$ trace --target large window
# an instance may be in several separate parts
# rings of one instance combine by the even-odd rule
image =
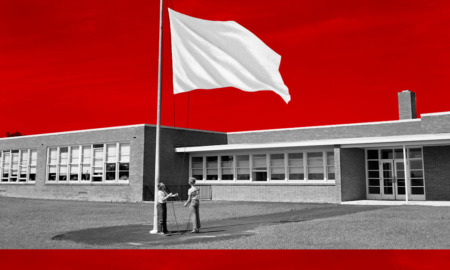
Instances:
[[[0,151],[0,169],[1,183],[34,183],[36,179],[37,149],[21,149],[23,150],[18,150]]]
[[[191,156],[191,176],[198,180],[219,182],[221,181],[228,182],[232,181],[241,182],[245,181],[260,182],[319,182],[334,181],[335,177],[334,156],[334,151],[298,151],[286,152],[280,151],[269,153],[256,153],[217,155],[195,155]]]
[[[47,169],[47,181],[51,183],[82,183],[97,182],[101,183],[116,182],[128,182],[129,176],[130,150],[130,143],[109,143],[107,144],[99,144],[76,146],[69,146],[48,148]]]

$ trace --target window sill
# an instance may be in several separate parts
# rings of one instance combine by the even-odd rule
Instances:
[[[35,185],[35,182],[0,182],[0,185]]]
[[[86,182],[87,183],[81,182],[50,182],[46,181],[45,184],[46,185],[53,185],[58,186],[56,185],[75,186],[79,185],[82,186],[124,186],[129,185],[129,182]]]
[[[197,180],[196,185],[200,186],[203,185],[246,185],[267,186],[271,186],[275,185],[280,186],[333,186],[335,185],[335,181],[330,181],[332,180],[326,181],[289,181],[291,182],[283,181],[245,181],[241,180],[239,181],[198,181]]]

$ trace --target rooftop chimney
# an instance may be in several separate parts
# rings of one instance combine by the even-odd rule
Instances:
[[[417,118],[416,113],[416,97],[415,93],[408,90],[404,90],[404,91],[398,93],[399,118],[401,120],[409,119],[413,119]]]

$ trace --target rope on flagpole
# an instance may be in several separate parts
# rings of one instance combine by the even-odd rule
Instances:
[[[187,93],[188,96],[187,105],[185,135],[184,143],[184,147],[188,146],[187,145],[188,137],[189,120],[190,98],[190,92]],[[182,174],[184,167],[184,161],[186,157],[186,152],[183,152],[183,154],[180,171],[179,169],[178,172],[178,181],[177,192],[180,192],[181,186]],[[175,95],[173,95],[173,126],[176,127],[176,106]],[[174,217],[176,224],[178,233],[179,232],[180,232],[173,200],[172,202],[172,206]],[[191,213],[189,213],[188,221],[186,227],[186,228],[182,234],[186,231],[188,230],[190,223]],[[178,171],[176,170],[175,169],[175,159],[173,159],[173,172]],[[169,0],[171,8],[174,9],[174,6],[172,0]],[[183,203],[183,200],[182,200],[179,195],[178,199]],[[162,7],[162,2],[161,5]]]

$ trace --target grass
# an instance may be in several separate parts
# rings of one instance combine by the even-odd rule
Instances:
[[[398,206],[371,211],[294,223],[289,223],[257,228],[257,233],[252,236],[229,240],[187,245],[176,245],[168,247],[174,249],[345,249],[448,249],[450,245],[450,212],[448,207]],[[69,231],[91,228],[135,224],[148,224],[151,230],[153,205],[149,203],[113,203],[25,199],[0,197],[0,249],[80,249],[105,248],[105,246],[94,246],[66,241],[58,241],[50,240],[54,236]],[[330,206],[325,204],[230,202],[206,201],[201,204],[201,220],[217,220],[236,217],[265,214]],[[168,205],[169,229],[175,227],[175,215],[181,229],[187,223],[188,211],[179,201]]]
[[[125,203],[70,201],[58,200],[42,200],[0,197],[0,228],[2,228],[0,235],[0,249],[48,249],[101,248],[105,246],[94,246],[63,241],[56,241],[50,240],[54,236],[69,231],[91,228],[137,224],[148,224],[152,230],[153,212],[153,203]],[[216,202],[202,202],[201,211],[201,220],[216,220],[244,216],[274,213],[293,209],[297,210],[314,207],[323,207],[323,205],[311,205],[283,203],[270,203]],[[181,229],[188,221],[188,209],[183,207],[181,202],[168,203],[168,218],[169,228],[176,228],[175,217]]]
[[[206,245],[178,246],[173,248],[200,248],[217,249],[240,248],[245,249],[257,247],[261,249],[450,249],[450,214],[447,207],[398,206],[383,209],[329,218],[313,220],[306,222],[283,224],[259,228],[258,233],[253,236],[224,242],[213,242]]]

